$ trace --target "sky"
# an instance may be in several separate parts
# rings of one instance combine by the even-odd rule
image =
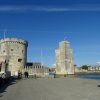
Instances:
[[[27,53],[28,58],[28,62],[40,62],[41,60],[41,49],[42,51],[43,59],[43,64],[46,66],[52,67],[55,63],[55,49],[59,47],[59,42],[65,39],[69,41],[70,42],[70,46],[73,50],[74,65],[75,64],[79,65],[78,66],[86,64],[91,65],[95,65],[100,62],[100,0],[0,0],[0,38],[3,38],[3,34],[6,29],[6,37],[9,38],[15,37],[27,40],[29,44],[28,47],[28,55]]]

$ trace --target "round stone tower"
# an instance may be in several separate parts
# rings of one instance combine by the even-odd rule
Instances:
[[[17,71],[22,71],[22,70],[26,64],[27,60],[27,50],[28,42],[24,40],[15,38],[7,38],[3,39],[0,39],[0,58],[4,58],[5,60],[5,62],[7,62],[6,70],[11,71],[11,74],[12,76],[17,74],[19,72]]]

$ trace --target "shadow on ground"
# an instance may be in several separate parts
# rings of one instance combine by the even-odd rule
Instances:
[[[100,85],[96,85],[99,87],[100,87]]]
[[[0,85],[0,92],[0,97],[4,96],[2,95],[1,94],[2,93],[6,92],[7,87],[17,83],[18,79],[16,78],[10,78],[12,79],[8,79],[10,80],[6,83],[2,85]]]

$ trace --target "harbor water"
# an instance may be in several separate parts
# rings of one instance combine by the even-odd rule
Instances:
[[[100,74],[80,74],[79,77],[82,78],[95,79],[96,79],[100,80]]]

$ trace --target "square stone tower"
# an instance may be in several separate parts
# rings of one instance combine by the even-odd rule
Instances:
[[[63,41],[59,42],[59,48],[55,50],[56,56],[56,74],[61,75],[74,74],[73,58],[73,52],[71,48],[70,47],[70,43],[67,41]]]

